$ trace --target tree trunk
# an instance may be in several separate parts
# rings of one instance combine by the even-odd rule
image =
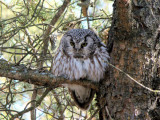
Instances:
[[[108,47],[110,52],[111,60],[110,62],[116,67],[119,68],[134,78],[135,80],[152,89],[160,89],[160,30],[159,26],[160,20],[160,4],[159,0],[115,0],[113,7],[114,7],[113,20],[109,35]],[[123,73],[112,67],[110,70],[110,78],[107,77],[107,81],[106,85],[107,89],[106,94],[107,107],[109,111],[110,116],[115,120],[160,120],[160,97],[160,93],[155,93],[150,91],[139,85],[132,80]],[[113,49],[111,48],[113,44]]]

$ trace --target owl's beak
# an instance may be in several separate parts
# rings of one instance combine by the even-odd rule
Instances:
[[[75,54],[74,57],[75,58],[83,58],[83,56],[79,54]]]

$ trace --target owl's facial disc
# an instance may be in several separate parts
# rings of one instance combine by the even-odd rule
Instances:
[[[74,50],[74,56],[73,54],[74,58],[84,58],[83,49],[82,51],[81,45],[78,45],[73,48]]]
[[[91,57],[93,55],[96,48],[95,49],[94,39],[89,35],[87,35],[83,37],[81,37],[77,39],[76,36],[73,36],[67,35],[64,40],[64,45],[63,49],[65,54],[68,56],[78,59],[85,59]]]
[[[79,58],[80,59],[81,58],[85,58],[84,50],[85,48],[88,44],[86,41],[82,40],[79,41],[81,42],[76,43],[74,47],[74,58]]]

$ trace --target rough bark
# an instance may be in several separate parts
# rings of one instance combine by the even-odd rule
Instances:
[[[158,28],[160,21],[160,4],[159,0],[115,0],[114,5],[114,9],[112,26],[109,33],[109,40],[108,47],[111,54],[111,63],[133,77],[139,82],[150,88],[155,89],[160,88],[160,32]],[[115,120],[151,120],[149,119],[156,120],[160,120],[160,100],[159,95],[149,91],[138,85],[129,78],[119,71],[111,67],[110,72],[110,79],[107,78],[107,83],[106,85],[107,89],[106,94],[107,108],[108,106],[110,116]],[[113,44],[113,49],[111,48]]]

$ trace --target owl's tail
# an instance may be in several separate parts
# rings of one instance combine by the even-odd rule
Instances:
[[[87,110],[89,108],[90,104],[93,99],[95,93],[95,89],[94,91],[93,89],[81,86],[78,85],[76,89],[69,89],[71,94],[71,96],[74,100],[74,101],[79,108],[83,110]]]

